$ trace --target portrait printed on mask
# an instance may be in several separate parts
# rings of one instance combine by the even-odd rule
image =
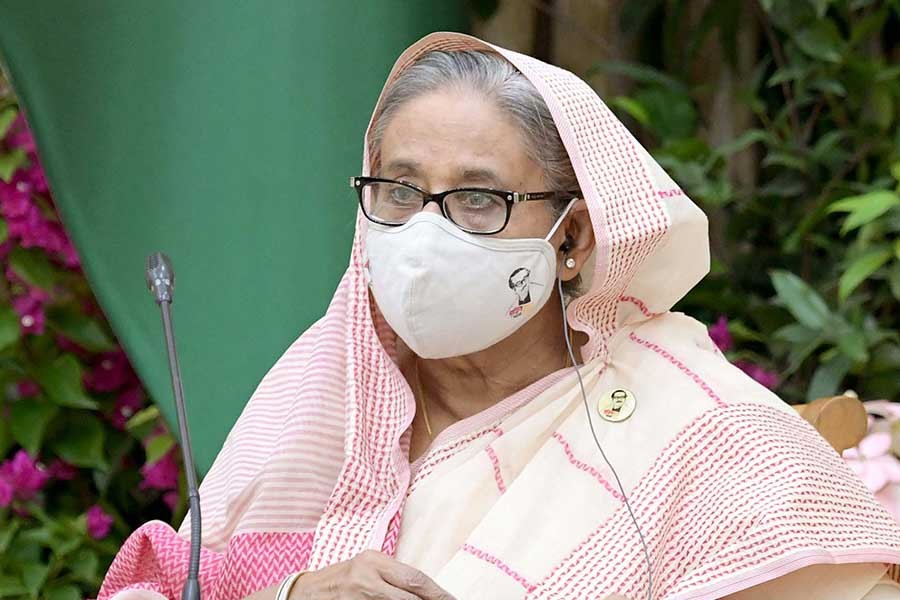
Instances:
[[[533,284],[530,279],[531,273],[529,269],[525,267],[519,267],[512,272],[508,279],[508,285],[514,296],[513,304],[508,311],[508,316],[512,318],[517,318],[528,313],[531,309],[532,298],[531,297],[531,287]]]

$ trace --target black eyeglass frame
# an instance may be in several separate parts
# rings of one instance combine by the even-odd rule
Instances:
[[[518,192],[488,188],[468,187],[450,189],[439,193],[431,194],[411,183],[384,178],[363,176],[350,176],[350,186],[357,191],[360,208],[369,221],[385,226],[398,227],[406,223],[391,223],[382,221],[368,214],[363,198],[363,190],[368,183],[387,183],[399,185],[409,188],[423,195],[422,211],[429,202],[436,202],[439,206],[444,217],[460,229],[468,233],[479,235],[492,235],[500,232],[508,225],[513,205],[521,202],[581,198],[580,190],[568,191]],[[506,206],[506,214],[503,224],[495,230],[487,231],[479,231],[468,229],[456,223],[448,213],[444,204],[445,197],[456,192],[474,192],[490,194],[503,200]]]

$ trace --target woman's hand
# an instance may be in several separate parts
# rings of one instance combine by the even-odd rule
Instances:
[[[291,591],[290,600],[347,600],[361,598],[376,600],[456,600],[453,596],[441,588],[429,577],[422,572],[375,550],[367,550],[348,560],[305,574],[297,580]]]

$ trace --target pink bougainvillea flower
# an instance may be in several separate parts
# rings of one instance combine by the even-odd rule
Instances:
[[[116,391],[125,385],[138,383],[138,379],[133,371],[126,354],[119,349],[114,351],[101,354],[99,359],[90,372],[86,373],[84,377],[84,385],[92,391],[105,392]]]
[[[44,486],[50,477],[46,470],[37,464],[24,449],[20,449],[12,458],[0,463],[0,478],[13,487],[14,497],[20,500],[29,500]]]
[[[728,320],[726,316],[722,315],[715,324],[709,327],[709,335],[718,348],[723,352],[730,350],[733,346],[733,340],[728,327]]]
[[[95,539],[103,539],[108,535],[112,527],[113,522],[113,518],[103,511],[102,507],[95,504],[89,508],[86,514],[86,521],[88,534]]]
[[[87,357],[92,353],[75,342],[61,334],[57,334],[55,337],[56,344],[61,350],[72,353],[81,357]]]
[[[25,118],[24,112],[20,111],[11,124],[4,139],[7,146],[11,148],[19,148],[30,154],[36,153],[36,144]]]
[[[77,467],[57,458],[52,461],[47,468],[47,472],[52,479],[67,481],[73,480],[77,475]]]
[[[44,220],[39,226],[30,231],[31,235],[27,241],[33,245],[42,248],[53,255],[58,257],[68,268],[74,268],[80,265],[80,261],[72,244],[61,224],[57,222]],[[27,240],[23,238],[23,247]]]
[[[38,165],[24,169],[17,170],[8,184],[0,180],[0,213],[7,220],[9,240],[16,240],[23,248],[40,248],[60,259],[67,268],[73,269],[80,266],[80,261],[74,247],[60,223],[46,218],[32,198],[32,193],[46,190],[46,182],[43,178],[43,173]]]
[[[174,447],[161,458],[152,464],[146,464],[141,468],[141,472],[144,478],[140,485],[140,489],[147,489],[170,490],[177,487],[179,471],[178,464],[176,458],[176,450]]]
[[[42,248],[47,242],[46,237],[46,221],[37,206],[30,204],[25,208],[25,212],[20,216],[13,218],[7,218],[8,226],[8,233],[11,239],[17,240],[22,247],[29,248],[35,247]]]
[[[26,398],[33,397],[40,393],[41,389],[37,383],[29,379],[25,379],[17,382],[17,392],[20,398]]]
[[[178,491],[172,490],[165,493],[162,498],[164,502],[170,510],[174,512],[177,505],[180,497]]]
[[[113,426],[120,430],[124,430],[126,423],[139,409],[143,407],[145,398],[143,389],[139,386],[135,385],[120,393],[117,397],[115,405],[110,420]]]
[[[780,384],[780,379],[777,373],[768,370],[761,366],[746,360],[738,360],[734,364],[762,385],[770,389],[776,388]]]
[[[31,288],[24,294],[16,297],[12,299],[12,306],[19,316],[22,333],[39,335],[44,332],[45,324],[44,303],[48,300],[48,295],[44,291],[37,288]]]
[[[2,477],[0,477],[0,507],[4,508],[9,506],[12,502],[14,494],[12,484]]]
[[[48,192],[49,188],[44,171],[41,164],[37,159],[36,156],[32,156],[30,166],[19,170],[23,172],[24,177],[31,183],[35,192],[43,194]]]
[[[26,176],[22,169],[14,172],[9,182],[0,179],[0,212],[7,220],[22,219],[33,208],[37,208],[32,201],[31,195],[35,188],[33,184]]]

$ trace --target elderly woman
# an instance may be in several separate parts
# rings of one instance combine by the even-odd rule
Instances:
[[[438,32],[406,49],[394,65],[367,131],[362,176],[350,178],[361,205],[351,260],[327,313],[289,348],[260,383],[203,484],[201,582],[204,598],[587,599],[621,596],[636,599],[852,599],[900,597],[886,574],[900,559],[900,530],[826,442],[782,401],[726,361],[697,320],[669,310],[708,270],[707,220],[581,79],[566,71],[464,35]],[[188,521],[177,534],[163,522],[148,522],[130,537],[110,568],[99,598],[177,598],[187,573]]]

